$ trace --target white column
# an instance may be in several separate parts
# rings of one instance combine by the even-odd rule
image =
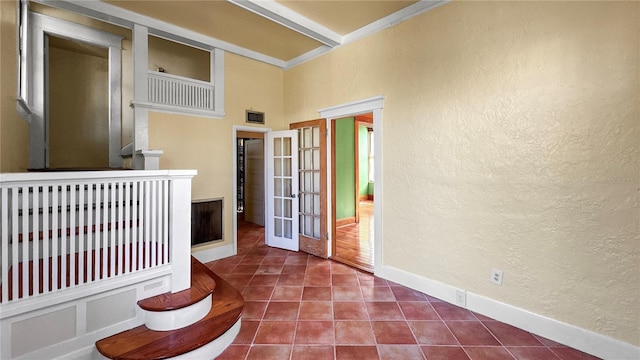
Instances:
[[[170,191],[171,201],[169,211],[169,219],[171,219],[170,238],[170,249],[172,268],[171,290],[173,293],[184,290],[190,287],[191,265],[191,176],[172,176]]]
[[[109,134],[109,167],[116,168],[122,167],[123,163],[123,159],[120,154],[121,147],[121,138],[122,108],[121,104],[122,100],[121,90],[121,47],[110,46],[109,51],[109,87],[110,101],[109,105],[110,109]],[[120,71],[114,71],[117,69]]]
[[[212,67],[210,75],[211,79],[210,79],[214,86],[214,111],[224,114],[224,59],[225,51],[217,48],[212,50],[210,55],[211,67]]]
[[[31,19],[29,28],[30,34],[30,47],[31,55],[28,65],[28,72],[32,79],[32,86],[30,90],[28,102],[31,106],[32,113],[29,134],[29,167],[33,169],[40,169],[48,167],[46,151],[48,150],[46,131],[45,113],[44,109],[45,105],[45,66],[48,61],[48,57],[44,51],[48,51],[48,45],[45,43],[46,39],[41,27],[35,23],[35,19]]]
[[[141,102],[146,103],[148,100],[148,28],[134,23],[133,34],[133,68],[134,72],[133,77],[134,102]],[[148,148],[148,110],[144,108],[135,106],[134,111],[133,136],[133,165],[134,169],[144,169],[144,160],[137,150],[143,150]]]

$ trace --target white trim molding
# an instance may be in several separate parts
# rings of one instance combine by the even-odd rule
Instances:
[[[369,36],[387,28],[391,27],[423,13],[450,2],[450,0],[421,0],[413,4],[387,16],[371,23],[344,36],[342,45],[349,44]]]
[[[265,134],[271,131],[271,128],[267,128],[254,126],[234,125],[232,131],[232,163],[233,161],[232,170],[233,177],[232,192],[234,194],[232,203],[233,219],[233,246],[232,253],[228,256],[237,255],[237,218],[236,213],[238,206],[236,193],[237,195],[237,149],[237,133],[240,131],[257,132]],[[263,181],[266,185],[266,170],[265,172]],[[265,223],[265,234],[267,233],[267,229],[269,225]],[[266,198],[265,200],[265,206],[264,213],[267,214],[266,203]],[[267,165],[265,156],[265,170]],[[265,154],[266,152],[266,142],[265,145]]]
[[[640,347],[635,346],[607,336],[544,316],[477,294],[459,289],[451,285],[420,276],[391,266],[382,264],[375,269],[376,276],[392,281],[456,305],[456,291],[462,291],[466,292],[466,308],[472,311],[576,349],[604,359],[640,359]]]
[[[238,6],[295,31],[324,44],[328,46],[333,47],[341,44],[343,37],[339,34],[324,26],[308,18],[273,0],[226,0]]]
[[[321,117],[327,119],[327,130],[329,130],[331,125],[331,120],[362,114],[369,113],[373,113],[373,126],[376,139],[374,143],[374,165],[375,169],[382,169],[383,156],[382,155],[382,112],[384,99],[383,95],[376,96],[346,103],[317,110]],[[382,263],[382,234],[383,204],[383,182],[382,171],[374,171],[374,178],[374,217],[374,272]],[[331,194],[331,171],[332,167],[331,160],[331,148],[327,145],[327,194]],[[331,213],[332,201],[331,197],[328,197],[328,202],[327,228],[330,228],[330,220],[334,215]],[[331,132],[327,131],[328,137],[327,142],[331,144]],[[329,247],[329,256],[331,256],[331,247]]]
[[[223,119],[226,113],[222,112],[199,109],[176,106],[139,101],[132,101],[131,105],[134,109],[137,108],[141,108],[146,109],[150,111],[157,112],[174,114],[195,116],[200,117],[215,119]]]
[[[372,112],[373,110],[382,109],[383,105],[384,96],[380,95],[343,104],[325,108],[317,110],[321,117],[328,119],[335,119],[365,113]]]
[[[197,246],[192,248],[192,256],[196,258],[199,261],[203,263],[214,261],[235,255],[236,253],[235,248],[235,244],[228,244],[220,246],[215,246],[218,244],[210,244],[199,247]]]
[[[108,49],[109,73],[109,155],[109,166],[113,168],[122,167],[123,160],[120,155],[121,143],[121,36],[88,27],[37,13],[29,12],[29,58],[27,62],[29,74],[28,79],[29,94],[25,100],[28,107],[31,111],[30,120],[29,167],[33,169],[45,168],[49,166],[49,149],[47,109],[48,92],[45,79],[47,75],[47,71],[45,59],[46,35],[52,35],[90,44]]]

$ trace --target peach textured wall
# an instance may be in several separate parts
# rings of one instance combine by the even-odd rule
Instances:
[[[159,66],[163,68],[167,74],[176,75],[204,81],[210,81],[210,52],[153,36],[149,36],[148,41],[148,70],[158,71]]]
[[[233,125],[245,125],[245,110],[251,109],[265,113],[265,125],[255,127],[266,127],[276,130],[282,130],[285,126],[283,120],[283,73],[279,68],[232,54],[225,53],[225,106],[226,116],[221,120],[157,113],[150,113],[149,124],[149,144],[151,149],[162,149],[164,153],[160,160],[160,169],[198,169],[198,174],[193,180],[192,196],[194,200],[224,197],[224,241],[218,245],[231,244],[233,237],[232,226],[235,213],[233,206],[233,165],[232,160],[234,148]]]
[[[632,344],[640,346],[640,215],[639,200],[640,178],[639,39],[640,2],[452,2],[289,70],[284,74],[285,122],[316,118],[318,109],[384,94],[382,145],[383,211],[382,218],[383,264],[425,277]],[[492,268],[504,270],[504,286],[493,285],[489,279]]]
[[[17,46],[16,35],[17,1],[0,1],[0,50],[0,97],[0,172],[23,172],[27,170],[29,161],[28,152],[29,125],[16,113],[17,81],[17,60],[16,56]]]

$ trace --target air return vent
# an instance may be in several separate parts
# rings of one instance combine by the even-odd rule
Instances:
[[[247,110],[246,113],[246,122],[249,123],[260,124],[264,124],[264,122],[265,116],[263,112],[260,112]]]

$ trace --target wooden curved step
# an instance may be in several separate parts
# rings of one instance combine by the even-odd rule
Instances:
[[[206,271],[216,284],[216,288],[212,295],[212,306],[210,311],[204,318],[193,324],[177,330],[165,331],[153,331],[143,325],[111,336],[96,342],[97,349],[103,356],[113,359],[164,359],[188,353],[212,342],[223,335],[237,323],[240,319],[244,305],[244,301],[240,293],[228,283],[205,267]]]
[[[191,259],[191,288],[175,293],[166,293],[162,294],[138,301],[137,305],[144,310],[156,312],[163,311],[169,311],[183,308],[196,303],[202,300],[212,293],[216,287],[216,282],[210,275],[211,271],[203,264],[193,257]]]

